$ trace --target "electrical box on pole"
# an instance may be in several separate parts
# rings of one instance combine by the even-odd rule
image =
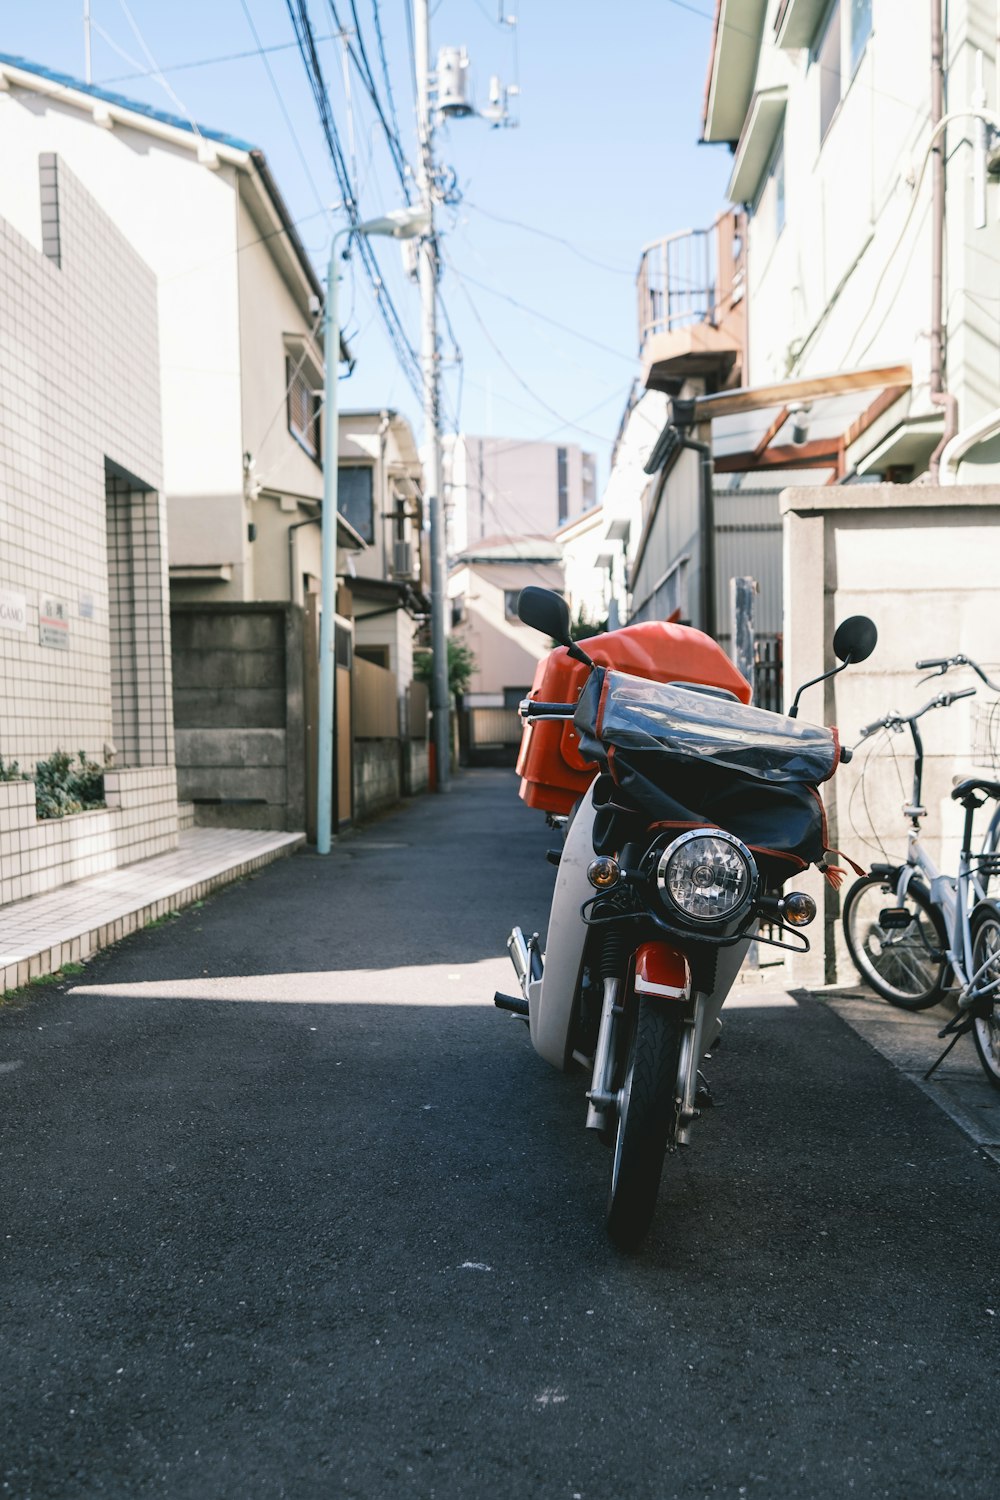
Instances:
[[[440,48],[438,55],[436,79],[437,85],[436,107],[439,113],[446,118],[465,118],[475,112],[468,95],[468,79],[469,59],[465,48]]]

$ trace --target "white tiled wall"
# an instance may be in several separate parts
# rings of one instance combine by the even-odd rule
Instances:
[[[122,863],[176,843],[168,604],[161,470],[156,283],[150,270],[58,158],[44,155],[39,164],[44,232],[41,252],[0,218],[0,707],[0,755],[29,772],[58,748],[102,762],[108,745],[117,746],[116,766],[136,768],[108,775],[109,810],[41,824],[32,833],[33,787],[0,783],[0,902],[11,901],[64,880],[87,872],[88,860]],[[130,547],[110,549],[111,576],[121,585],[123,567],[133,569],[129,592],[129,674],[112,673],[109,585],[109,521],[114,531],[117,504]],[[127,718],[131,727],[119,745],[115,736]]]
[[[36,820],[34,784],[29,781],[0,783],[0,905],[34,896],[64,884],[172,850],[177,845],[178,829],[175,771],[172,767],[152,767],[105,773],[106,809],[88,811],[62,818]]]

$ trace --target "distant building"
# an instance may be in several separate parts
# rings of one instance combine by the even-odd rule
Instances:
[[[457,556],[486,537],[535,535],[547,537],[597,503],[595,455],[582,451],[578,446],[500,437],[483,437],[461,434],[443,439],[443,471],[449,557]]]
[[[530,687],[537,663],[552,647],[550,642],[521,622],[516,609],[521,588],[531,584],[563,591],[562,547],[556,542],[541,536],[495,536],[472,546],[454,562],[449,582],[453,635],[470,647],[477,664],[465,701],[472,706],[514,709]]]

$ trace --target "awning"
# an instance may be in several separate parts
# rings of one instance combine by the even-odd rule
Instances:
[[[751,203],[755,198],[770,161],[784,121],[787,99],[787,87],[783,85],[755,93],[736,151],[727,196],[732,203]]]
[[[830,469],[835,477],[843,477],[846,451],[900,402],[898,420],[904,420],[912,373],[907,364],[793,380],[765,387],[738,389],[699,398],[694,403],[697,422],[710,421],[714,471],[719,474],[765,470]]]
[[[741,135],[752,93],[757,64],[758,51],[767,8],[767,0],[717,0],[715,27],[709,65],[704,106],[702,139],[707,142],[736,141]]]
[[[811,47],[820,24],[829,10],[829,0],[783,0],[775,21],[775,41],[779,48],[793,50]]]

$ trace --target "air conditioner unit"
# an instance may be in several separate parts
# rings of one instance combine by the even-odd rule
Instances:
[[[399,579],[409,579],[413,577],[413,548],[411,542],[395,540],[393,546],[393,575]]]

